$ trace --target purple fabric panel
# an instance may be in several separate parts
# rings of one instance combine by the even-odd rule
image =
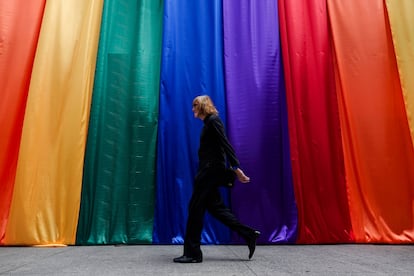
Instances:
[[[223,4],[225,71],[228,129],[229,138],[234,146],[243,170],[252,179],[248,185],[237,183],[232,192],[232,208],[240,221],[263,232],[258,243],[295,243],[297,230],[297,210],[294,197],[289,152],[286,105],[279,35],[277,1],[273,0],[252,1],[248,0],[225,0]],[[234,241],[239,242],[241,238],[234,236]]]

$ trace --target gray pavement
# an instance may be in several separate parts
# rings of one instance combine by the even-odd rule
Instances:
[[[174,245],[159,246],[155,245],[88,246],[48,247],[0,247],[0,275],[414,275],[414,245],[394,245],[347,244],[343,245],[276,245],[258,246],[252,260],[247,260],[248,252],[247,246],[237,245],[208,245],[202,246],[204,256],[203,263],[195,264],[181,264],[173,263],[172,259],[182,254],[182,246]]]

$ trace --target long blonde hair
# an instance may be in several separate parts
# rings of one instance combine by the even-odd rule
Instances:
[[[198,110],[201,115],[212,115],[210,114],[218,115],[219,112],[218,111],[214,105],[213,101],[211,99],[208,95],[201,95],[194,98],[193,103],[193,105],[198,105]]]

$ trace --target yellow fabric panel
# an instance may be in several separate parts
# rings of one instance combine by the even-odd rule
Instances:
[[[413,76],[414,68],[414,0],[387,0],[386,5],[390,22],[392,37],[396,54],[398,68],[405,102],[412,140],[414,145],[414,80]]]
[[[38,44],[29,91],[16,176],[16,180],[9,220],[6,231],[5,244],[45,245],[52,244],[75,244],[81,190],[83,163],[91,99],[103,4],[103,0],[56,0],[47,1]]]

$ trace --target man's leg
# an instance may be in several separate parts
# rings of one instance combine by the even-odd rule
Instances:
[[[227,226],[232,230],[239,234],[243,237],[247,237],[255,230],[241,223],[236,217],[231,211],[230,209],[226,207],[221,197],[220,193],[218,189],[215,189],[210,195],[208,202],[207,209],[211,215]]]
[[[207,202],[209,190],[207,186],[199,182],[196,182],[191,199],[189,205],[189,211],[186,228],[186,232],[184,240],[184,253],[182,257],[176,258],[175,257],[174,262],[189,263],[200,262],[202,261],[201,240],[201,235],[203,227],[204,217],[207,206]]]
[[[252,257],[255,250],[256,245],[256,241],[260,234],[260,232],[252,228],[240,223],[239,221],[229,208],[225,207],[218,188],[211,192],[208,202],[207,209],[214,217],[244,238],[249,248],[249,259]]]

